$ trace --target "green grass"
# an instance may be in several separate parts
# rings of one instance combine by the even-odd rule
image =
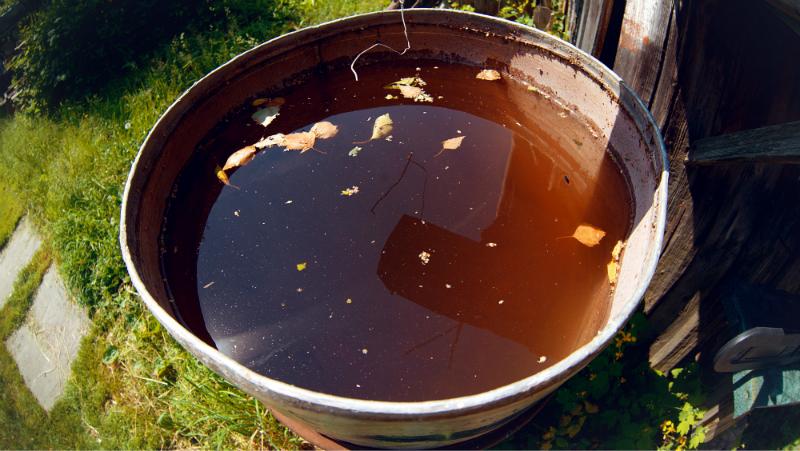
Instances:
[[[0,250],[6,245],[23,213],[22,205],[12,191],[7,186],[0,186]]]
[[[356,11],[383,8],[384,1],[347,1],[285,3],[299,23],[274,22],[227,25],[218,29],[179,36],[154,56],[146,67],[107,88],[86,102],[64,106],[50,116],[18,114],[0,119],[0,239],[12,231],[24,204],[39,225],[70,291],[91,314],[93,325],[73,366],[73,379],[49,416],[44,413],[24,386],[4,346],[0,346],[0,371],[3,401],[0,423],[0,448],[188,448],[299,448],[307,445],[279,424],[260,403],[227,383],[183,350],[144,309],[131,286],[118,249],[118,218],[124,181],[139,145],[156,119],[178,95],[200,77],[237,54],[298,25],[314,24]],[[20,279],[17,291],[0,319],[6,336],[21,319],[40,276],[38,265]],[[41,265],[48,254],[33,263]]]

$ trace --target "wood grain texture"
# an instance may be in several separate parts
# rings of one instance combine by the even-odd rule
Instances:
[[[689,153],[687,163],[699,165],[744,162],[758,162],[778,164],[800,164],[800,121],[795,121],[773,126],[765,127],[712,137],[699,140],[692,146]]]
[[[673,0],[628,0],[625,4],[625,11],[622,24],[622,29],[614,65],[614,69],[627,83],[648,105],[652,103],[664,59],[666,45],[673,5]]]
[[[613,0],[575,0],[570,2],[568,21],[570,23],[574,23],[577,30],[573,33],[574,43],[577,47],[594,56],[599,57],[604,44],[613,5]],[[572,18],[573,15],[578,18]]]
[[[795,236],[800,224],[800,213],[793,206],[800,188],[800,168],[766,165],[684,166],[690,148],[706,137],[800,120],[800,65],[791,64],[785,55],[800,54],[800,41],[767,5],[754,5],[743,0],[731,2],[694,0],[678,3],[671,10],[662,49],[644,49],[635,53],[620,48],[618,72],[642,95],[652,92],[648,104],[663,132],[670,163],[668,220],[660,264],[643,300],[654,332],[651,362],[656,368],[667,369],[693,354],[706,355],[719,345],[717,337],[724,337],[725,324],[719,309],[717,286],[728,277],[737,277],[782,288],[787,291],[800,290],[800,237]],[[629,3],[625,13],[643,17],[648,9],[663,14],[666,5],[655,3],[646,6]],[[623,40],[644,35],[640,30],[623,30]],[[697,303],[696,315],[686,313],[691,302]],[[661,55],[662,60],[654,63],[651,56]],[[627,23],[640,22],[626,16]]]

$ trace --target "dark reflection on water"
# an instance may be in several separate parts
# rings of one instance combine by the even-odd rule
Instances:
[[[455,66],[437,68],[423,64],[421,73],[434,104],[386,100],[383,86],[415,72],[415,67],[366,68],[358,85],[345,73],[333,72],[281,94],[287,99],[278,119],[266,130],[249,119],[252,108],[246,108],[215,129],[179,181],[164,233],[164,271],[185,323],[224,352],[258,372],[298,386],[343,396],[400,401],[439,399],[475,393],[507,384],[546,368],[592,337],[605,319],[609,290],[605,269],[615,242],[624,237],[629,225],[629,198],[623,177],[609,156],[589,169],[569,148],[593,145],[588,131],[557,126],[565,122],[557,109],[535,99],[523,115],[508,95],[525,89],[509,81],[487,82],[473,79],[477,69]],[[323,118],[339,126],[337,137],[316,141],[315,150],[303,153],[269,149],[230,177],[239,189],[221,187],[212,170],[236,149],[266,134],[304,130]],[[395,125],[390,138],[364,143],[357,157],[349,154],[354,142],[369,138],[375,118],[389,112]],[[567,237],[584,221],[608,232],[601,244],[590,249]],[[461,148],[440,153],[442,140],[465,135]],[[359,193],[346,197],[341,191],[356,186]]]

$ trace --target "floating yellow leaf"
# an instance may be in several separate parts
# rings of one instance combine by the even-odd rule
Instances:
[[[215,168],[215,173],[217,177],[220,181],[226,185],[230,185],[230,182],[228,177],[226,173],[221,167],[217,166]]]
[[[341,195],[346,196],[352,196],[358,193],[359,191],[359,187],[354,185],[354,186],[345,189],[341,191]]]
[[[227,171],[230,169],[246,165],[254,158],[257,151],[258,150],[255,146],[251,145],[238,150],[229,156],[224,165],[221,171]]]
[[[612,251],[612,259],[619,261],[620,256],[623,248],[623,243],[620,239],[616,244]]]
[[[588,224],[581,224],[576,229],[572,236],[574,238],[582,244],[589,247],[593,247],[600,243],[601,239],[606,235],[605,231]]]
[[[476,74],[476,78],[480,80],[493,81],[500,80],[501,76],[499,72],[495,70],[491,69],[485,69]]]
[[[612,261],[607,264],[607,273],[609,281],[612,286],[615,285],[618,278],[619,268],[619,263],[615,261]]]
[[[338,127],[330,122],[326,121],[316,123],[311,127],[310,132],[314,134],[318,139],[326,139],[334,137],[338,132]]]
[[[462,142],[465,138],[465,136],[460,136],[452,138],[442,141],[442,149],[433,157],[437,157],[446,150],[456,150],[461,146]]]
[[[612,251],[612,257],[611,261],[607,265],[607,273],[610,284],[613,286],[616,284],[619,274],[620,265],[619,262],[621,253],[623,246],[623,241],[618,241]]]
[[[275,134],[262,139],[255,143],[254,146],[258,149],[262,149],[266,147],[283,146],[285,141],[285,135],[281,133]]]
[[[393,121],[388,113],[377,117],[373,126],[372,136],[367,140],[359,142],[355,142],[352,144],[364,144],[370,141],[387,137],[391,133],[393,129]]]
[[[251,117],[252,119],[260,124],[265,127],[269,125],[279,114],[280,106],[267,106],[269,107],[262,108],[253,113]]]
[[[303,153],[314,148],[316,136],[313,132],[300,132],[287,135],[284,136],[283,144],[287,150],[298,150]]]
[[[305,270],[307,266],[307,262],[300,262],[302,263],[298,263],[296,266],[297,271],[301,271]]]

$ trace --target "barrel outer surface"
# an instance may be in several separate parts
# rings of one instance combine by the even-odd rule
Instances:
[[[667,169],[663,141],[651,116],[637,96],[608,68],[573,46],[537,30],[500,19],[465,12],[420,9],[404,12],[412,47],[403,57],[379,50],[365,55],[357,64],[375,64],[395,58],[414,59],[437,59],[483,67],[491,66],[538,88],[570,112],[570,118],[589,128],[613,150],[628,179],[634,200],[634,217],[608,319],[596,336],[563,360],[527,378],[484,393],[457,398],[419,402],[384,402],[345,398],[307,390],[262,376],[239,364],[196,337],[179,322],[162,282],[158,243],[167,200],[175,180],[201,139],[225,114],[258,94],[293,84],[316,68],[346,63],[371,44],[378,41],[402,50],[405,44],[400,11],[387,11],[351,17],[284,35],[237,56],[193,85],[163,114],[142,145],[130,172],[122,205],[120,238],[123,257],[136,289],[151,312],[186,349],[227,380],[264,402],[268,407],[331,438],[367,447],[404,448],[426,448],[458,443],[494,430],[552,391],[587,364],[608,344],[638,305],[653,274],[661,248],[666,212]],[[600,153],[577,150],[588,171],[603,160]]]

